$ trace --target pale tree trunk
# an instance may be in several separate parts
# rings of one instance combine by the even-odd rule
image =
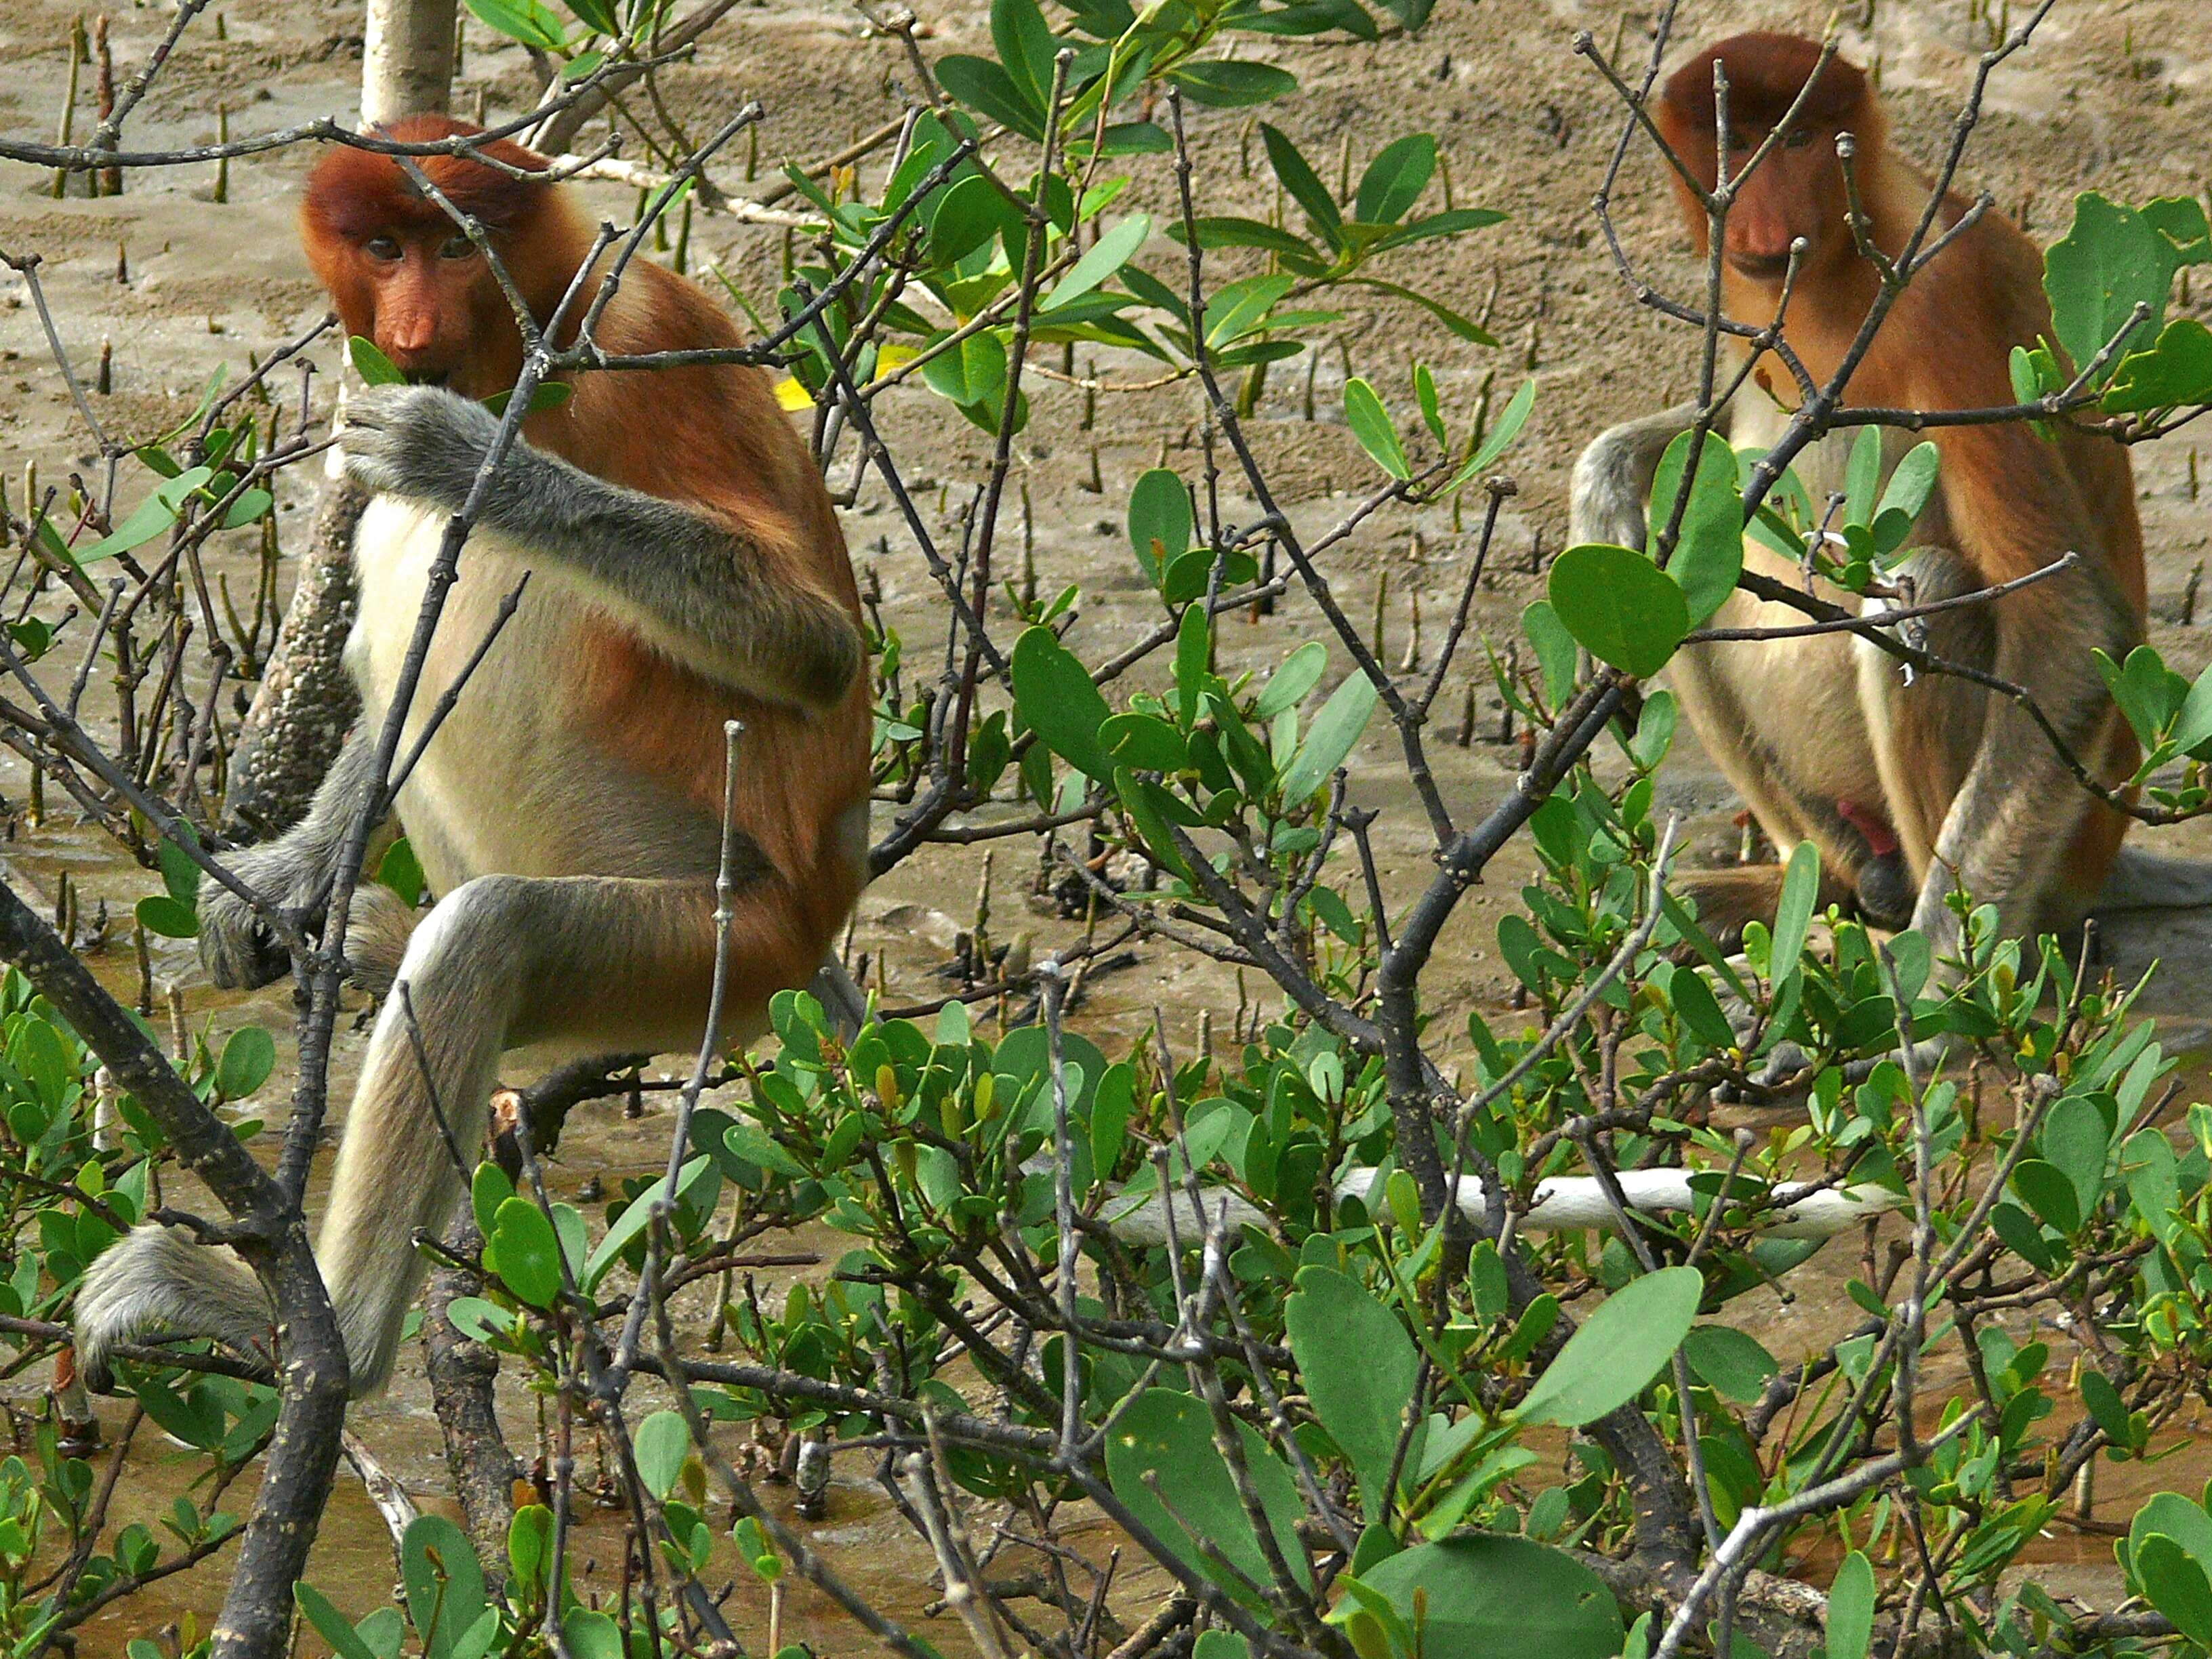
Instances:
[[[448,106],[456,24],[456,0],[368,0],[362,106],[363,123],[386,122],[409,114],[446,112]]]

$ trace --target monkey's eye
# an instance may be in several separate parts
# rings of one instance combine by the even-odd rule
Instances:
[[[1753,149],[1758,142],[1755,135],[1742,128],[1731,126],[1727,136],[1728,147],[1732,151],[1743,151]]]
[[[371,258],[382,262],[394,262],[403,258],[403,250],[398,240],[389,236],[378,236],[369,240],[366,246],[366,251]]]
[[[474,246],[465,234],[457,233],[442,246],[440,252],[441,259],[459,259],[471,257],[476,252]]]
[[[1791,149],[1803,148],[1813,141],[1814,135],[1811,131],[1804,129],[1791,129],[1786,134],[1784,140],[1785,147]]]

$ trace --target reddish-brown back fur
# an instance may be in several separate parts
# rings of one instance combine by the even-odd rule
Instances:
[[[583,660],[544,667],[573,677],[568,690],[611,761],[678,787],[706,813],[720,813],[725,719],[743,720],[738,823],[789,884],[793,969],[803,979],[848,909],[860,884],[838,836],[841,817],[868,796],[869,692],[864,675],[828,714],[810,714],[754,699],[683,666],[632,631],[610,620],[592,633]],[[759,368],[723,365],[574,374],[569,400],[528,418],[526,440],[611,483],[690,507],[725,521],[757,549],[771,586],[809,590],[831,600],[858,624],[860,607],[841,529],[811,458]],[[349,149],[332,151],[311,174],[301,209],[303,240],[349,331],[376,337],[378,292],[363,247],[378,234],[443,240],[453,226],[390,156]],[[548,321],[592,244],[585,220],[562,185],[513,178],[459,156],[428,156],[419,165],[454,204],[479,217],[541,325]],[[595,333],[602,349],[623,356],[742,344],[727,315],[696,285],[641,258],[632,262]],[[441,343],[459,355],[447,384],[477,397],[510,386],[520,367],[520,336],[492,272],[480,258],[425,264],[423,280],[448,290],[426,300],[462,337]],[[414,143],[477,130],[441,116],[394,123],[387,136]],[[505,140],[489,150],[518,167],[542,170],[543,159]]]

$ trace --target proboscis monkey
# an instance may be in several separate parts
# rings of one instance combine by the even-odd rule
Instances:
[[[567,402],[529,415],[464,550],[407,722],[403,753],[526,569],[522,600],[400,792],[396,813],[438,902],[410,937],[389,896],[364,884],[348,944],[364,979],[395,977],[408,994],[386,999],[345,1123],[317,1254],[344,1335],[356,1395],[386,1378],[419,1275],[413,1232],[442,1228],[482,1140],[495,1068],[507,1049],[550,1044],[575,1053],[693,1048],[703,1035],[716,943],[714,884],[722,839],[726,720],[743,721],[735,826],[741,838],[723,1041],[757,1035],[772,994],[811,977],[864,883],[871,721],[857,594],[838,522],[811,457],[757,368],[694,366],[577,375]],[[373,757],[448,517],[460,507],[497,425],[479,398],[512,386],[521,362],[521,335],[488,263],[392,156],[341,148],[314,168],[301,206],[304,246],[349,331],[373,339],[410,381],[354,398],[342,443],[350,474],[374,492],[355,542],[361,602],[346,659],[363,693],[364,720],[301,823],[281,839],[238,855],[238,872],[282,904],[319,904],[360,801],[378,780]],[[99,1260],[77,1297],[78,1351],[95,1367],[109,1346],[154,1324],[267,1352],[270,1310],[256,1281],[232,1253],[149,1226]],[[592,230],[563,187],[452,155],[419,163],[442,193],[481,224],[542,325],[592,246]],[[635,262],[594,332],[610,354],[738,346],[732,324],[699,288],[653,264]],[[203,907],[203,951],[218,984],[265,983],[284,963],[244,905],[221,894]],[[389,131],[410,142],[477,131],[444,118],[415,118]],[[531,173],[543,161],[503,140],[485,152]]]
[[[1875,923],[1924,929],[1941,956],[1956,945],[1947,897],[1956,888],[1995,908],[2008,935],[2078,922],[2112,871],[2128,819],[2084,793],[2023,710],[1954,675],[1901,676],[1896,660],[1853,635],[1686,647],[1672,663],[1672,681],[1700,740],[1784,855],[1802,842],[1818,848],[1826,900],[1851,900]],[[2080,566],[1985,604],[1928,617],[1927,648],[2028,687],[2089,769],[2116,786],[2130,776],[2138,753],[2090,658],[2094,647],[2119,659],[2142,638],[2146,583],[2129,459],[2117,441],[2062,425],[2047,439],[2024,422],[1885,431],[1884,472],[1926,434],[1940,449],[1940,477],[1900,571],[1922,604],[2021,577],[2077,550]],[[1881,279],[1854,243],[1838,135],[1855,140],[1854,173],[1873,244],[1893,259],[1923,211],[1932,185],[1887,146],[1883,112],[1863,73],[1803,38],[1750,33],[1697,52],[1667,82],[1652,112],[1660,131],[1707,191],[1724,145],[1733,176],[1820,74],[1778,145],[1743,185],[1725,219],[1721,284],[1725,313],[1761,327],[1773,318],[1795,243],[1803,243],[1782,335],[1818,384],[1832,375],[1875,302]],[[2013,404],[2008,353],[2052,334],[2037,247],[2002,215],[1987,213],[1960,234],[1905,288],[1849,383],[1846,404],[1944,411]],[[1686,404],[1611,428],[1587,448],[1574,471],[1573,538],[1644,545],[1649,493],[1662,452],[1698,413]],[[1685,880],[1715,936],[1732,939],[1749,918],[1771,919],[1782,878],[1779,865],[1692,875]],[[1765,451],[1782,434],[1799,399],[1793,376],[1769,357],[1725,410],[1718,428],[1739,450]],[[1840,489],[1856,428],[1842,428],[1802,451],[1793,464],[1816,509]],[[1732,629],[1802,623],[1803,613],[1737,591],[1712,620]],[[1796,584],[1797,567],[1747,538],[1745,565]],[[1709,253],[1707,214],[1677,178],[1693,246]],[[1730,132],[1716,134],[1715,66],[1725,71]],[[1968,204],[1953,196],[1942,202],[1929,241],[1961,219]],[[1822,584],[1822,598],[1848,605],[1854,596]],[[1749,342],[1727,339],[1739,365]]]

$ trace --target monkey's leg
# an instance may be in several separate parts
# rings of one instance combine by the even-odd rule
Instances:
[[[2001,933],[2010,937],[2077,920],[2103,881],[2125,821],[2096,806],[2025,711],[1953,676],[1922,675],[1908,685],[1894,664],[1870,646],[1862,646],[1862,684],[1894,815],[1920,881],[1912,925],[1928,933],[1942,956],[1956,948],[1957,927],[1946,902],[1955,887],[1997,910]],[[2121,766],[2115,714],[2089,655],[2093,646],[2124,656],[2133,631],[2126,605],[2099,573],[2084,568],[2008,597],[1990,611],[1976,606],[1943,614],[1930,630],[1929,649],[2028,687],[2074,752],[2094,769]],[[1978,580],[1962,561],[1943,566],[1932,554],[1914,560],[1919,598],[1966,590]]]
[[[702,1036],[715,954],[711,881],[490,876],[466,882],[434,908],[410,940],[394,994],[386,1000],[345,1124],[317,1255],[347,1344],[356,1395],[373,1390],[389,1372],[404,1313],[422,1273],[411,1235],[443,1226],[480,1152],[495,1069],[502,1049],[559,1037],[585,1049],[653,1051],[694,1048]],[[270,1349],[270,1310],[257,1284],[231,1252],[195,1245],[180,1231],[144,1226],[111,1249],[88,1272],[76,1304],[79,1354],[94,1369],[109,1347],[154,1326],[215,1337],[248,1354]],[[777,989],[804,984],[819,962],[821,940],[796,920],[801,910],[790,886],[769,876],[738,895],[733,906],[723,1036],[732,1041],[759,1030],[767,1001]]]
[[[442,901],[418,928],[381,1012],[345,1126],[316,1253],[345,1336],[356,1395],[384,1382],[422,1267],[411,1240],[415,1229],[441,1230],[480,1152],[495,1071],[502,1050],[556,1038],[583,1051],[657,1052],[696,1047],[703,1034],[714,959],[714,891],[708,880],[489,876],[467,882]],[[819,942],[797,926],[789,888],[772,876],[738,896],[732,924],[724,1036],[751,1036],[775,990],[805,984],[819,963]]]

